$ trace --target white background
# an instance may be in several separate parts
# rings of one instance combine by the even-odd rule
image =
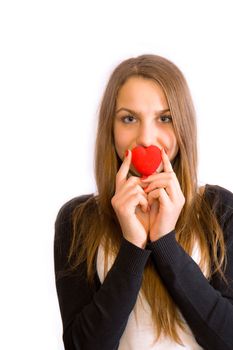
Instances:
[[[53,266],[53,245],[55,217],[61,205],[74,196],[95,191],[93,168],[93,154],[98,106],[104,87],[113,68],[123,59],[145,53],[151,53],[163,55],[178,65],[188,80],[197,111],[199,134],[199,183],[218,184],[233,191],[231,156],[233,147],[232,123],[233,65],[232,39],[233,27],[231,1],[145,0],[91,1],[29,0],[14,1],[8,0],[0,2],[0,115],[1,119],[0,136],[1,164],[0,198],[1,204],[1,242],[0,265],[1,269],[0,308],[1,331],[0,349],[62,350],[62,327],[55,288]]]

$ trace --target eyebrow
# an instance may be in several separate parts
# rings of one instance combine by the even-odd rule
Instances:
[[[122,111],[124,111],[134,114],[141,114],[139,113],[138,113],[130,109],[123,107],[119,109],[116,111],[116,115],[117,114]],[[170,109],[169,108],[167,109],[160,110],[155,112],[155,114],[162,114],[168,112],[170,112]]]

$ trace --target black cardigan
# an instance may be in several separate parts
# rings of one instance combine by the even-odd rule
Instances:
[[[92,195],[86,195],[75,198],[63,205],[58,214],[55,224],[55,236],[54,249],[56,284],[57,292],[63,324],[63,339],[66,350],[99,350],[110,350],[117,349],[130,313],[134,306],[141,286],[143,271],[149,256],[151,254],[154,266],[160,275],[166,287],[192,331],[199,345],[208,350],[233,350],[233,193],[219,186],[206,185],[205,192],[206,199],[210,202],[216,213],[224,234],[227,256],[227,264],[225,274],[228,284],[223,281],[219,275],[215,275],[208,281],[192,258],[184,251],[175,238],[175,232],[173,231],[154,242],[147,245],[146,249],[142,249],[123,239],[117,258],[108,273],[102,285],[101,285],[96,271],[93,285],[88,284],[87,280],[86,263],[81,264],[72,275],[66,275],[62,273],[67,262],[67,255],[72,233],[71,217],[73,209]]]

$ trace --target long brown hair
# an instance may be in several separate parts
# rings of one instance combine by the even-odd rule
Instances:
[[[117,254],[119,249],[122,237],[121,229],[110,201],[115,192],[115,177],[121,163],[115,149],[113,131],[116,103],[119,90],[130,76],[139,76],[153,81],[161,86],[166,96],[171,113],[175,133],[179,147],[179,151],[173,163],[173,167],[186,200],[176,226],[176,236],[178,241],[188,254],[192,254],[194,243],[198,242],[200,250],[200,267],[209,279],[215,271],[223,275],[225,252],[223,234],[213,210],[203,196],[199,192],[197,177],[197,137],[195,112],[187,83],[181,71],[170,61],[162,57],[154,55],[143,55],[123,61],[113,72],[106,87],[100,106],[98,127],[95,151],[95,174],[98,193],[76,209],[74,213],[73,222],[74,233],[69,256],[73,269],[82,262],[86,260],[89,281],[93,280],[96,256],[99,245],[104,240],[105,258],[110,253]],[[142,290],[151,308],[157,338],[162,334],[170,337],[177,342],[181,342],[176,327],[184,328],[177,308],[152,265],[150,258],[143,274]]]

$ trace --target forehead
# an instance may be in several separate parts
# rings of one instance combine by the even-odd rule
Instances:
[[[129,104],[127,103],[134,104],[158,104],[162,106],[167,107],[168,103],[164,92],[162,88],[158,83],[151,79],[138,76],[138,77],[129,77],[119,90],[116,103],[118,107],[123,104]]]

